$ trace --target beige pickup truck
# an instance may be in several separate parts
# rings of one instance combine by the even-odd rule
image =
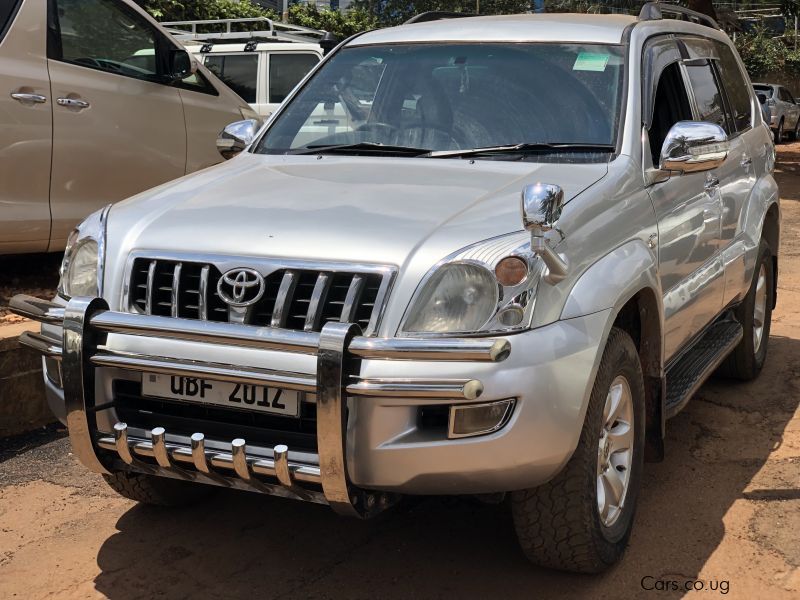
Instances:
[[[131,0],[3,0],[0,4],[0,242],[0,254],[63,250],[70,231],[85,217],[101,207],[222,160],[214,144],[219,131],[230,122],[257,116],[254,110],[187,53],[179,43]]]

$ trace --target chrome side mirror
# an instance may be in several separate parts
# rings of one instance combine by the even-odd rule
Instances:
[[[549,283],[554,284],[564,279],[568,273],[568,264],[566,260],[557,254],[550,247],[545,237],[545,233],[554,230],[558,231],[556,224],[560,217],[564,203],[564,193],[560,186],[552,184],[538,183],[525,186],[522,195],[522,217],[523,227],[531,233],[531,251],[540,257],[547,268],[547,273],[542,277]]]
[[[238,121],[227,125],[219,135],[216,142],[217,151],[226,159],[230,159],[245,149],[253,141],[258,130],[258,124],[256,120],[252,119]]]
[[[730,145],[725,132],[719,125],[706,122],[682,121],[672,126],[662,146],[659,168],[664,171],[678,172],[679,174],[706,171],[720,167],[724,162],[729,152]]]

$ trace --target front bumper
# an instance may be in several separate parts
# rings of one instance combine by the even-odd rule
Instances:
[[[73,299],[66,308],[27,297],[14,297],[12,309],[45,324],[45,330],[62,325],[64,341],[28,332],[20,340],[48,357],[60,359],[66,419],[75,454],[92,471],[132,470],[326,503],[341,513],[364,516],[389,504],[393,492],[421,494],[486,493],[531,487],[549,479],[562,467],[575,448],[608,320],[605,312],[567,321],[505,339],[384,339],[360,337],[356,326],[331,322],[319,334],[112,312],[102,299]],[[143,372],[201,377],[316,393],[316,454],[280,445],[261,447],[246,442],[121,423],[115,413],[111,381],[116,377],[139,378]],[[450,439],[428,435],[415,425],[419,406],[461,404],[516,398],[516,408],[509,422],[497,432],[482,437]],[[58,394],[58,388],[47,381],[51,397]]]

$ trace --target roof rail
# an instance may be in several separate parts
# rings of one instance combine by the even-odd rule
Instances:
[[[325,32],[310,28],[273,21],[265,17],[249,18],[215,19],[165,22],[161,23],[177,40],[184,43],[191,42],[198,42],[219,43],[241,41],[292,42],[319,43]],[[260,29],[255,31],[233,31],[233,24],[259,25]],[[219,31],[200,33],[196,32],[199,27],[219,29]]]
[[[420,23],[455,18],[474,17],[479,15],[472,13],[464,13],[441,11],[428,11],[415,15],[403,23],[404,24]]]
[[[718,23],[711,17],[702,13],[680,6],[662,3],[657,1],[647,2],[643,5],[638,17],[639,21],[659,20],[664,18],[664,13],[677,15],[679,20],[683,20],[707,26],[716,29],[721,29]]]

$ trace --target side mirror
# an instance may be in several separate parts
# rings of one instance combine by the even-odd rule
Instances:
[[[706,122],[682,121],[672,126],[661,148],[659,168],[664,171],[677,172],[681,174],[711,170],[720,167],[727,157],[730,145],[725,132],[719,125]]]
[[[238,121],[227,125],[219,135],[216,142],[217,151],[226,159],[230,159],[245,149],[253,141],[258,130],[258,122],[252,118],[246,120]]]
[[[170,70],[169,77],[172,81],[179,81],[194,73],[197,69],[197,64],[186,50],[175,48],[170,51],[170,57],[169,66]]]
[[[761,93],[757,93],[757,98],[760,104],[765,104],[767,100],[766,95],[765,95]]]
[[[522,217],[523,227],[531,233],[531,251],[540,257],[547,268],[547,272],[543,276],[544,280],[551,284],[555,284],[564,279],[568,273],[568,262],[551,249],[545,237],[545,233],[554,230],[558,231],[556,224],[560,217],[564,203],[564,194],[562,189],[559,185],[540,183],[524,186],[522,196]]]

